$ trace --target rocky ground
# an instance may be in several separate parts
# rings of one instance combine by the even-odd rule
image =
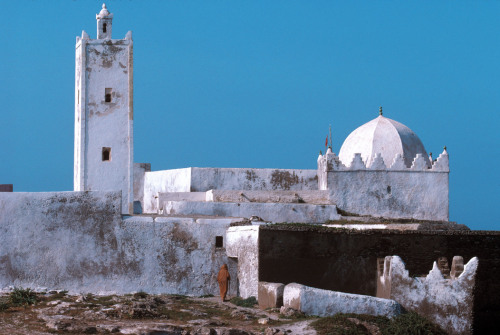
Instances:
[[[216,297],[189,297],[177,295],[149,295],[142,292],[123,296],[69,295],[63,291],[53,291],[45,293],[36,293],[28,289],[15,289],[0,293],[0,334],[31,334],[35,335],[56,334],[123,334],[158,335],[303,335],[358,334],[377,335],[400,334],[438,335],[446,333],[415,313],[407,313],[390,320],[384,317],[350,314],[338,314],[332,317],[321,318],[306,316],[299,312],[287,308],[264,310],[257,309],[255,298],[247,299],[235,298],[223,303]]]
[[[71,296],[62,291],[36,295],[38,301],[33,305],[18,305],[9,303],[9,294],[0,295],[0,334],[106,334],[110,333],[123,334],[137,334],[158,335],[162,334],[217,335],[235,335],[258,334],[272,335],[299,334],[316,334],[315,330],[309,327],[309,323],[315,320],[293,312],[285,315],[276,310],[263,311],[257,308],[240,307],[230,302],[220,302],[220,298],[212,297],[197,298],[173,295],[150,295],[143,293],[121,296],[96,296],[90,295]]]

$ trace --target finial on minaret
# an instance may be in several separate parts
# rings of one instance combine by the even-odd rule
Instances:
[[[447,151],[447,146],[444,146],[444,150]]]
[[[379,115],[382,116],[383,114],[383,109],[381,105],[379,108]]]
[[[330,144],[330,148],[332,148],[332,138],[331,125],[329,125],[329,130]]]
[[[106,16],[108,16],[110,14],[109,11],[108,11],[105,3],[103,3],[102,8],[99,14],[101,17]]]
[[[321,157],[322,155],[322,151],[320,149],[319,154]]]
[[[96,13],[97,27],[97,39],[111,39],[112,24],[113,14],[109,12],[104,3],[103,3],[101,11],[97,15]]]

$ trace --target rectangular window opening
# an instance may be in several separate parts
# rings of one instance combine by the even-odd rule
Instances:
[[[105,102],[109,103],[110,102],[111,102],[112,93],[112,89],[110,88],[105,88]]]
[[[215,245],[216,248],[222,248],[223,246],[223,236],[216,236]]]
[[[102,161],[110,161],[111,159],[111,148],[109,147],[103,147],[102,150]]]

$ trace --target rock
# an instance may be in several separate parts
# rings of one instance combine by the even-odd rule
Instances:
[[[219,335],[252,335],[252,333],[243,330],[237,329],[222,329],[216,334]]]
[[[297,317],[304,316],[304,313],[289,307],[282,306],[280,309],[280,314],[281,314],[287,317]]]
[[[286,331],[278,328],[267,328],[265,331],[264,335],[286,335],[287,333]]]
[[[278,308],[283,306],[283,294],[285,285],[280,283],[258,282],[258,300],[259,308],[263,309],[272,308]]]
[[[258,323],[264,325],[268,324],[268,323],[270,319],[268,318],[260,318],[259,320],[258,318]]]
[[[250,320],[255,319],[255,316],[253,314],[246,312],[245,311],[236,309],[237,310],[235,310],[231,312],[231,316],[237,318],[244,320]]]
[[[196,329],[196,330],[192,332],[192,335],[217,335],[217,333],[215,329],[206,327],[201,327],[203,328]]]

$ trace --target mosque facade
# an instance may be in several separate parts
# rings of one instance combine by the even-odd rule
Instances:
[[[340,218],[339,212],[366,216],[437,221],[449,221],[448,186],[449,163],[446,150],[435,160],[429,157],[419,137],[404,125],[381,115],[353,131],[344,142],[338,156],[330,148],[317,159],[317,170],[273,169],[190,168],[158,171],[150,171],[150,164],[133,164],[133,44],[131,31],[122,39],[111,38],[113,15],[104,7],[97,16],[97,39],[91,39],[85,31],[77,39],[76,50],[75,99],[75,148],[74,191],[121,191],[122,199],[121,214],[199,215],[233,217],[258,217],[265,222],[296,222],[319,223]]]
[[[76,38],[74,184],[74,191],[37,193],[21,192],[0,192],[0,289],[15,286],[68,290],[72,292],[115,293],[145,292],[195,295],[218,294],[216,275],[222,264],[228,264],[230,276],[235,279],[227,294],[244,297],[257,296],[259,282],[299,283],[325,289],[376,296],[378,271],[386,256],[398,255],[406,262],[410,277],[428,272],[434,260],[462,255],[464,264],[478,256],[477,284],[483,288],[474,299],[474,324],[487,324],[491,315],[500,316],[498,302],[492,298],[500,292],[500,234],[496,232],[472,232],[465,226],[449,222],[449,158],[446,148],[435,160],[426,150],[417,135],[404,125],[381,114],[353,131],[345,140],[337,156],[331,148],[317,157],[317,169],[187,168],[151,172],[150,164],[133,162],[133,41],[131,31],[122,39],[112,39],[113,14],[104,6],[97,16],[97,38],[93,39],[84,31]],[[298,226],[287,223],[305,223]]]

